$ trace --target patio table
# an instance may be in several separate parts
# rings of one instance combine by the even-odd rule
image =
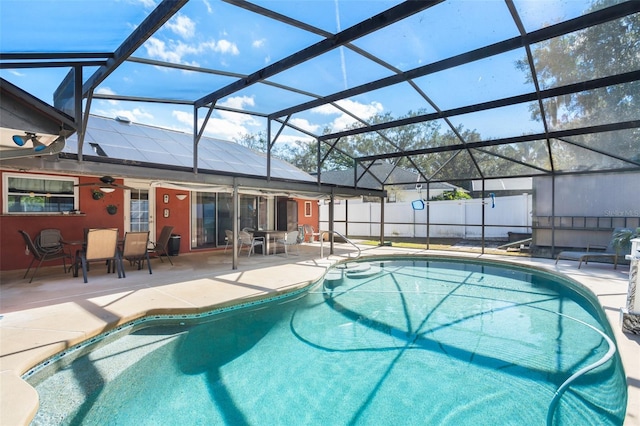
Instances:
[[[276,243],[277,239],[283,238],[286,233],[285,231],[273,230],[257,230],[253,232],[254,237],[264,237],[264,246],[265,254],[276,254],[277,250],[277,245]],[[262,246],[258,246],[255,250],[262,250]]]

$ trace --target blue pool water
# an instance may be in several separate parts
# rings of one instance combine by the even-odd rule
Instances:
[[[202,425],[220,424],[237,425],[531,425],[622,425],[627,401],[624,373],[617,353],[612,356],[606,335],[612,336],[602,311],[595,301],[578,287],[541,272],[478,262],[417,258],[385,259],[349,264],[349,268],[330,271],[329,280],[294,300],[282,300],[210,317],[208,323],[149,327],[133,332],[78,359],[34,384],[41,397],[41,407],[33,424]],[[591,365],[598,366],[577,377],[553,400],[558,388],[575,373]]]

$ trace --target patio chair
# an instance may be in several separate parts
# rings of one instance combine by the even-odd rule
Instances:
[[[160,259],[163,263],[162,257],[164,254],[167,258],[172,266],[173,264],[168,252],[168,246],[174,227],[166,225],[162,229],[160,235],[157,241],[152,244],[150,251],[156,254]]]
[[[299,233],[296,229],[295,231],[291,231],[286,233],[282,239],[276,240],[276,243],[284,246],[285,254],[288,258],[289,248],[291,246],[295,246],[298,256],[299,254],[299,246],[298,248],[299,243],[298,238]]]
[[[35,261],[37,260],[38,264],[31,277],[28,283],[32,282],[40,267],[44,262],[62,259],[63,261],[63,268],[66,273],[67,271],[66,264],[66,260],[69,259],[71,264],[71,255],[63,250],[54,252],[49,252],[41,251],[34,243],[29,234],[22,230],[17,231],[21,234],[25,242],[27,251],[32,255],[32,259],[23,277],[23,279],[27,277],[29,271]]]
[[[586,251],[561,251],[557,256],[555,264],[557,264],[560,259],[580,261],[578,267],[579,270],[583,261],[587,264],[590,259],[609,258],[613,260],[614,265],[614,269],[617,269],[618,258],[620,248],[615,246],[614,236],[619,232],[626,228],[615,228],[611,238],[607,246],[588,245]],[[604,251],[589,251],[593,248],[600,249]]]
[[[124,239],[123,248],[121,256],[123,261],[126,260],[132,265],[136,264],[138,270],[142,269],[146,260],[150,274],[152,274],[152,270],[148,251],[149,231],[144,232],[127,232]],[[125,277],[124,267],[122,271],[123,277]]]
[[[254,251],[256,246],[261,246],[262,254],[265,255],[265,242],[264,237],[254,237],[251,233],[244,231],[239,231],[239,240],[238,253],[240,253],[243,247],[248,247],[248,258]]]
[[[118,229],[114,228],[106,228],[104,229],[88,229],[86,236],[85,247],[77,252],[74,267],[74,276],[78,276],[78,269],[81,265],[82,269],[84,282],[87,283],[88,265],[91,262],[102,261],[107,263],[107,273],[115,269],[118,274],[118,278],[122,278],[123,274],[122,258],[118,249]]]
[[[307,239],[307,235],[308,237],[308,242],[313,242],[317,236],[318,242],[320,237],[320,232],[315,232],[315,230],[313,226],[306,224],[304,225],[303,226],[303,239]]]
[[[41,252],[46,253],[58,253],[64,250],[63,243],[62,244],[63,239],[61,233],[59,229],[43,229],[36,238],[35,242],[36,246]]]
[[[236,246],[233,241],[233,232],[230,230],[225,230],[225,246],[224,253],[226,253],[227,249],[229,246],[230,244],[233,248],[234,247]]]

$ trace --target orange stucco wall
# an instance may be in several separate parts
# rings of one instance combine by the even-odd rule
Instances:
[[[172,234],[180,235],[181,239],[180,244],[180,253],[185,253],[190,251],[190,196],[187,191],[162,188],[157,188],[156,193],[156,209],[155,213],[156,235],[149,238],[153,241],[157,240],[163,227],[167,225],[174,227]],[[187,198],[180,200],[175,196],[178,194],[187,194]],[[169,217],[164,217],[164,209],[168,209]],[[168,195],[166,204],[164,195]]]
[[[316,200],[303,200],[297,199],[298,207],[298,222],[299,226],[307,225],[311,225],[317,232],[319,224],[319,206]],[[311,216],[305,216],[305,201],[310,203],[311,209]]]

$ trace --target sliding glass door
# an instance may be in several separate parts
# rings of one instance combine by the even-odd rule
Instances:
[[[225,237],[225,230],[233,230],[233,195],[228,193],[200,193],[194,192],[192,198],[191,214],[192,232],[192,248],[222,247],[226,244]],[[239,202],[240,206],[239,213],[240,218],[239,229],[273,229],[274,223],[273,204],[272,199],[260,196],[241,194]]]
[[[192,198],[191,214],[192,216],[192,248],[200,248],[215,247],[217,238],[216,231],[217,231],[216,222],[216,194],[212,193],[194,192]]]

